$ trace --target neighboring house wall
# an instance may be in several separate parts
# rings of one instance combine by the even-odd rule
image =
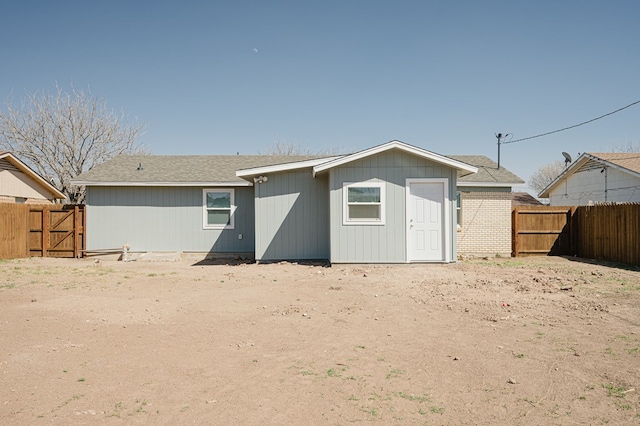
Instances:
[[[14,203],[18,200],[22,202],[33,204],[38,204],[53,203],[46,197],[50,196],[49,192],[39,183],[29,176],[19,170],[5,159],[0,159],[0,202],[5,202]]]
[[[497,254],[507,257],[511,256],[511,195],[510,188],[482,188],[460,187],[461,199],[461,224],[457,234],[458,254],[470,256],[493,256]]]
[[[574,206],[608,202],[640,202],[640,179],[611,167],[602,168],[602,165],[594,166],[592,161],[584,170],[580,170],[565,179],[561,180],[556,187],[549,194],[549,201],[551,206]]]
[[[312,259],[329,259],[328,179],[326,175],[314,178],[310,168],[269,174],[267,182],[255,184],[255,226],[256,232],[255,255],[257,260],[269,261],[287,259],[307,260]]]
[[[131,251],[183,251],[229,253],[254,253],[254,228],[253,187],[235,187],[235,196],[234,229],[203,229],[203,187],[106,187],[94,186],[87,188],[87,250],[114,248],[129,244]]]
[[[330,170],[329,188],[330,192],[330,249],[332,263],[401,263],[407,261],[406,190],[406,178],[448,178],[448,193],[449,229],[443,230],[443,238],[449,232],[450,248],[449,257],[455,261],[455,233],[450,231],[455,228],[456,172],[452,169],[401,151],[391,150],[343,165]],[[383,207],[385,211],[385,225],[343,225],[343,186],[345,182],[384,182],[385,198]]]

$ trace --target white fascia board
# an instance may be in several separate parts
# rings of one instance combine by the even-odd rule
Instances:
[[[236,171],[236,177],[246,178],[258,175],[293,170],[302,168],[313,167],[342,157],[333,156],[324,158],[301,161],[267,166],[258,167],[247,169],[243,169]]]
[[[317,173],[354,161],[387,151],[393,149],[398,149],[435,162],[446,165],[458,170],[463,170],[472,173],[477,173],[478,168],[426,150],[409,145],[399,141],[392,141],[387,143],[358,152],[353,154],[340,157],[334,160],[330,161],[314,166],[313,172],[314,178]]]
[[[512,187],[521,185],[525,182],[512,183],[494,182],[467,182],[457,181],[457,187]]]
[[[0,159],[7,159],[11,164],[43,186],[47,189],[54,195],[56,199],[67,199],[66,195],[60,191],[54,186],[48,182],[41,176],[34,171],[19,159],[9,152],[4,153],[0,154]]]
[[[138,187],[249,187],[254,185],[248,181],[236,182],[111,182],[105,181],[101,182],[87,181],[73,181],[72,179],[71,184],[78,186],[115,186]]]

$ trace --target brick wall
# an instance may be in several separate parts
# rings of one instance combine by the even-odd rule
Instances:
[[[469,256],[494,256],[498,254],[507,257],[511,257],[511,192],[469,192],[461,191],[461,223],[457,235],[457,247],[458,255]]]

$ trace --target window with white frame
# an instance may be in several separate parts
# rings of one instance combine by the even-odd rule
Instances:
[[[344,204],[343,202],[343,223],[346,225],[384,225],[384,207],[385,187],[383,182],[359,182],[357,183],[343,183]]]
[[[235,208],[234,201],[234,189],[203,189],[203,228],[208,229],[234,229],[234,212]]]

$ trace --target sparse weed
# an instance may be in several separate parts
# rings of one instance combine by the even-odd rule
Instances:
[[[400,369],[393,369],[387,374],[386,378],[389,379],[391,379],[396,378],[405,373],[404,372],[404,371]]]
[[[327,376],[330,377],[340,377],[340,374],[333,368],[331,368],[327,370]]]
[[[615,386],[611,384],[603,384],[602,387],[607,390],[607,396],[611,397],[615,397],[622,398],[626,395],[624,387],[616,386]]]
[[[444,412],[444,408],[435,406],[431,406],[430,409],[431,413],[436,414],[441,414],[441,416]]]

